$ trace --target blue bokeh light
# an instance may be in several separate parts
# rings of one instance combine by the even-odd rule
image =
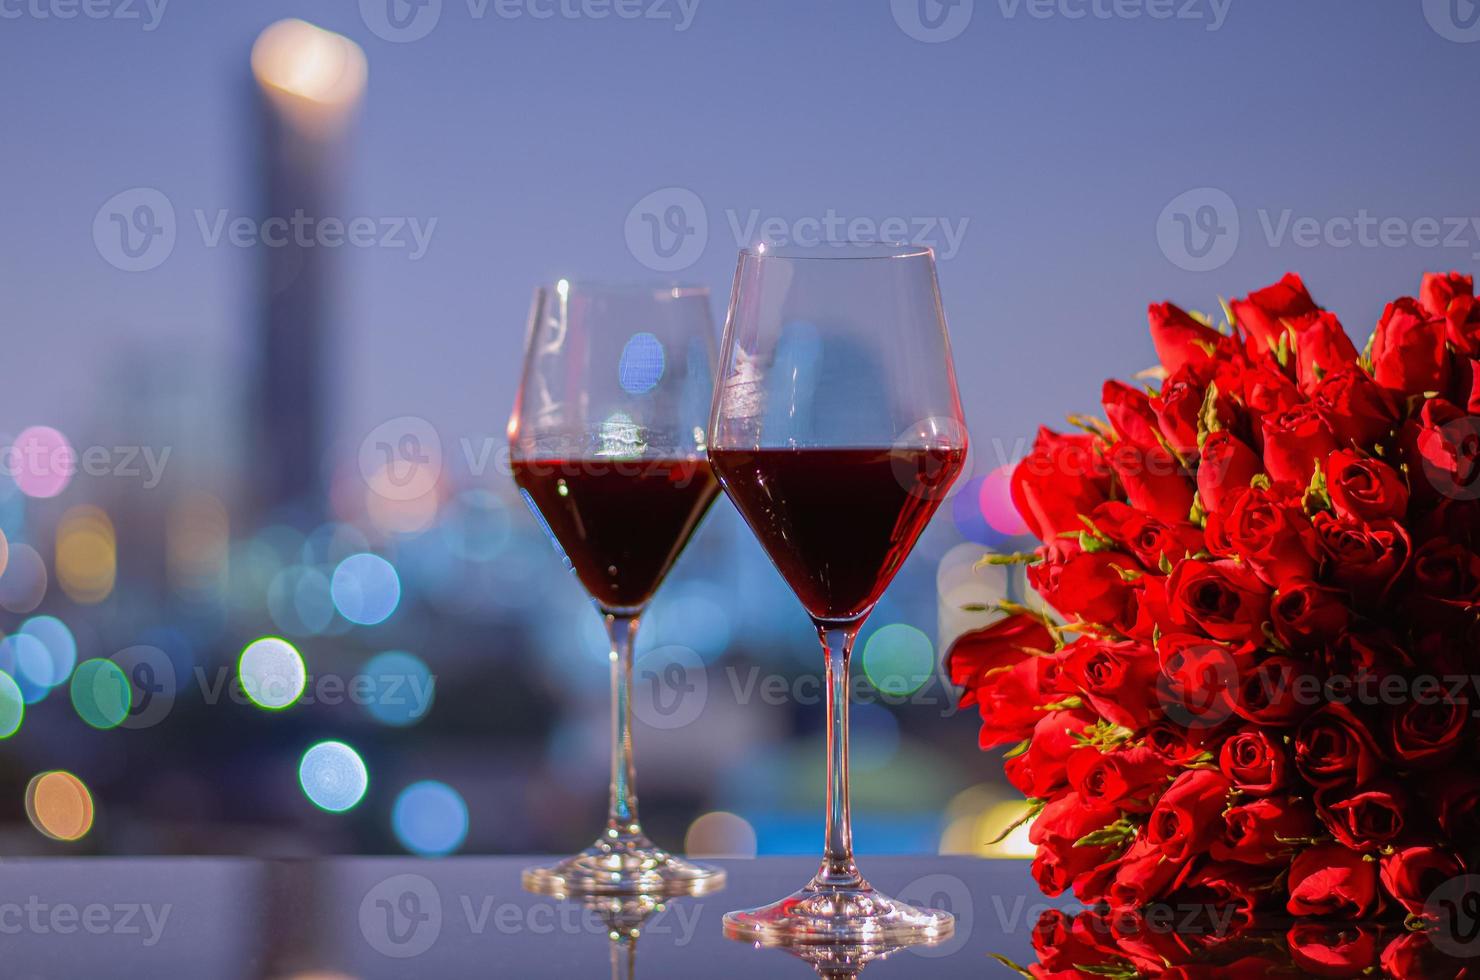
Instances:
[[[375,719],[385,724],[401,727],[414,724],[425,716],[435,696],[435,679],[427,665],[421,658],[405,651],[386,651],[371,658],[362,670],[356,688],[366,710]]]
[[[622,389],[630,394],[643,394],[652,390],[659,382],[664,372],[666,359],[663,344],[655,335],[649,332],[639,332],[629,339],[624,347],[619,363],[619,379]]]
[[[344,742],[326,741],[313,745],[302,757],[299,767],[299,780],[303,792],[317,807],[332,812],[344,812],[359,803],[368,788],[368,772],[360,755]]]
[[[455,789],[439,781],[427,780],[411,784],[399,794],[393,806],[392,823],[396,837],[407,850],[422,856],[442,856],[456,851],[465,841],[469,824],[469,813],[464,799]]]
[[[330,589],[334,605],[343,617],[353,623],[366,626],[381,624],[394,613],[401,600],[401,583],[395,568],[383,558],[371,553],[359,553],[346,558],[335,568]]]

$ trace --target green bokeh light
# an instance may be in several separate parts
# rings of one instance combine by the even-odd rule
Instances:
[[[921,630],[903,623],[885,625],[870,636],[864,647],[862,661],[864,672],[873,686],[886,696],[906,697],[916,692],[928,682],[935,670],[935,650],[931,639]]]
[[[127,718],[131,705],[131,687],[122,670],[109,659],[91,659],[77,666],[73,674],[70,686],[70,695],[75,710],[88,725],[103,730],[115,728]]]

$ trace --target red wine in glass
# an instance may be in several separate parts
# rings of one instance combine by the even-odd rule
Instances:
[[[760,246],[742,251],[733,288],[709,430],[709,456],[720,482],[814,622],[826,660],[827,771],[824,855],[817,873],[800,891],[765,906],[729,912],[724,918],[725,935],[746,942],[795,948],[885,948],[941,941],[954,931],[950,911],[916,907],[876,891],[859,872],[853,856],[848,773],[849,659],[858,632],[965,465],[967,440],[931,251],[920,246],[827,241],[815,246]]]
[[[708,465],[701,459],[641,459],[629,462],[594,459],[517,460],[512,463],[513,476],[568,559],[576,575],[599,606],[609,610],[632,610],[645,606],[685,546],[718,493],[718,485]]]
[[[655,845],[645,834],[638,817],[632,732],[633,653],[639,620],[719,491],[705,456],[705,422],[712,396],[715,349],[707,290],[692,287],[582,284],[563,281],[536,291],[519,390],[509,425],[512,476],[600,612],[611,642],[611,782],[606,826],[591,846],[552,865],[525,870],[522,883],[533,892],[560,895],[695,895],[722,886],[724,871],[688,861]]]
[[[858,448],[711,450],[710,462],[730,497],[810,616],[819,621],[846,622],[860,618],[873,607],[908,555],[939,504],[941,488],[949,486],[964,464],[965,449],[930,447]]]

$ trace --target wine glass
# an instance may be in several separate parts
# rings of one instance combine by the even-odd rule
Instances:
[[[508,429],[513,476],[523,495],[602,615],[610,639],[612,739],[610,802],[606,829],[591,847],[550,867],[528,869],[523,876],[526,889],[557,894],[696,893],[721,886],[723,871],[687,862],[654,845],[641,830],[634,787],[631,711],[633,648],[641,614],[719,492],[705,457],[705,430],[713,382],[714,334],[707,289],[695,287],[598,285],[562,281],[535,291],[522,378]]]
[[[810,247],[763,245],[741,251],[725,333],[709,432],[710,461],[722,486],[810,615],[826,655],[828,769],[825,850],[819,873],[801,890],[777,903],[725,916],[725,935],[764,944],[910,944],[942,940],[954,930],[949,912],[915,908],[876,892],[859,873],[852,854],[848,780],[848,672],[851,649],[860,627],[898,570],[965,463],[967,441],[931,249],[884,243],[826,242]]]

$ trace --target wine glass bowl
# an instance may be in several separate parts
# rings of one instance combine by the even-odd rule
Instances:
[[[741,252],[725,330],[709,431],[709,458],[720,483],[811,617],[826,655],[828,774],[824,855],[818,874],[800,891],[768,906],[726,914],[725,935],[765,945],[858,944],[883,947],[940,941],[952,934],[954,919],[945,911],[920,909],[878,893],[860,874],[853,859],[848,788],[848,669],[856,633],[900,568],[964,466],[968,445],[931,250],[904,244],[839,242],[807,247],[758,247]]]
[[[589,848],[552,866],[526,870],[522,881],[529,890],[555,895],[700,893],[723,885],[724,872],[688,862],[655,845],[641,829],[635,794],[631,715],[633,645],[640,617],[717,495],[718,487],[705,458],[705,426],[712,392],[714,342],[707,290],[697,287],[600,285],[564,281],[536,290],[531,313],[523,374],[508,428],[512,474],[528,504],[603,617],[611,644],[612,777],[606,829]]]

